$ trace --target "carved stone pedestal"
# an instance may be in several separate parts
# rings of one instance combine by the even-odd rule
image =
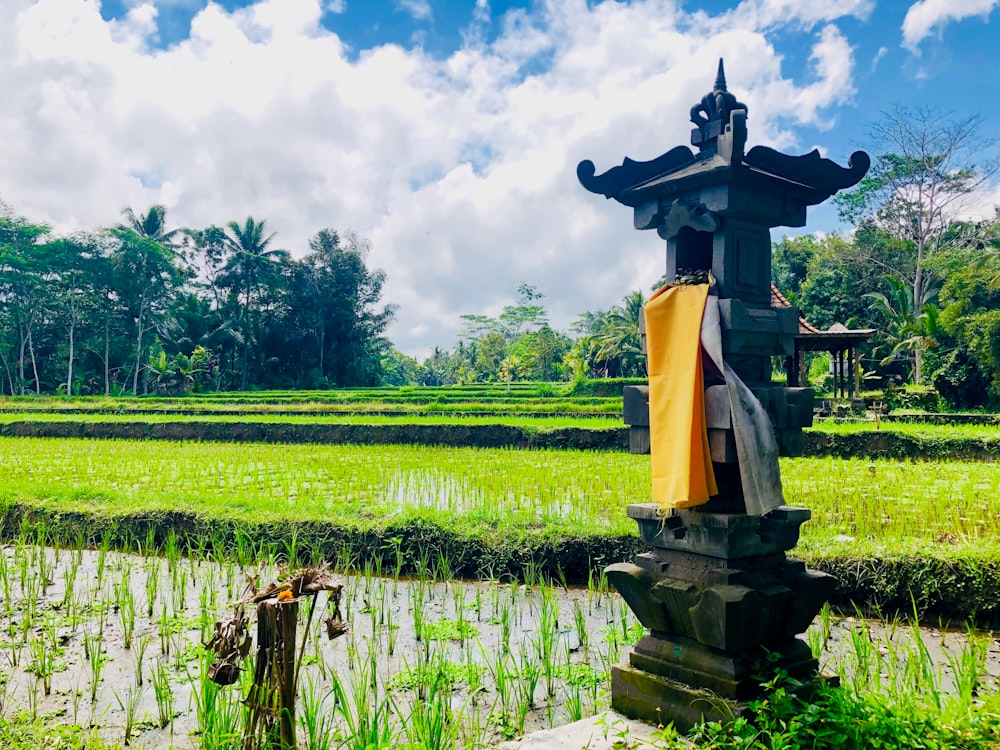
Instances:
[[[797,544],[800,525],[811,517],[808,509],[781,507],[763,517],[703,511],[678,511],[664,517],[654,504],[629,505],[628,515],[637,521],[641,536],[653,549],[636,556],[634,562],[614,564],[606,568],[607,577],[650,633],[637,644],[626,663],[612,669],[612,707],[625,715],[662,724],[672,723],[684,732],[701,719],[726,720],[746,712],[746,702],[760,694],[761,674],[777,666],[805,684],[816,679],[818,666],[805,642],[795,636],[805,631],[835,587],[832,576],[806,569],[803,563],[786,558],[785,552]]]

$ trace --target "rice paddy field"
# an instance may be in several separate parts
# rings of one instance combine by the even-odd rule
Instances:
[[[649,458],[618,451],[446,447],[422,445],[335,445],[21,437],[0,437],[0,745],[15,747],[239,747],[247,679],[222,690],[206,679],[207,658],[200,644],[239,597],[249,575],[263,582],[280,575],[279,564],[330,562],[344,581],[349,636],[328,643],[317,629],[306,643],[298,729],[301,748],[476,748],[606,709],[608,668],[642,632],[619,598],[608,594],[600,570],[641,550],[634,525],[624,506],[649,500]],[[810,645],[851,689],[826,708],[856,729],[864,723],[847,696],[874,696],[893,721],[917,717],[969,741],[928,747],[985,747],[1000,740],[1000,703],[996,696],[998,642],[988,633],[929,636],[913,627],[871,625],[852,617],[852,603],[913,612],[927,624],[941,598],[975,629],[990,627],[1000,616],[1000,462],[810,457],[781,460],[786,503],[812,509],[795,554],[845,580],[841,615],[828,609],[809,634]],[[465,391],[218,395],[180,399],[7,399],[0,402],[0,424],[13,421],[334,424],[508,425],[527,428],[619,429],[620,399],[493,387]],[[993,425],[824,424],[814,430],[834,435],[872,429],[933,438],[989,441],[1000,434]],[[706,728],[705,745],[754,747],[723,743]],[[654,746],[675,747],[667,731]]]
[[[535,729],[556,726],[605,711],[609,704],[609,670],[644,630],[600,576],[575,590],[546,579],[458,581],[443,558],[428,558],[415,576],[402,577],[399,565],[386,570],[375,562],[340,558],[334,564],[343,586],[336,616],[347,634],[330,640],[304,605],[299,612],[300,647],[295,730],[299,747],[312,749],[485,748]],[[171,537],[163,547],[143,546],[134,554],[115,553],[106,541],[93,551],[79,543],[62,549],[44,546],[45,527],[26,527],[0,551],[0,736],[6,747],[183,748],[222,750],[243,745],[250,714],[245,702],[254,680],[255,660],[245,659],[235,684],[222,686],[211,680],[213,653],[203,645],[244,594],[248,581],[260,583],[279,576],[293,549],[247,543],[229,552],[211,540],[204,553],[183,557]],[[888,716],[941,714],[949,719],[942,733],[978,740],[992,737],[986,708],[997,705],[1000,647],[987,635],[923,630],[897,622],[883,624],[835,616],[827,607],[807,634],[808,644],[827,670],[838,675],[849,691],[832,698],[830,721],[838,707],[853,711],[845,695],[865,695],[878,701]],[[642,747],[682,747],[668,733]],[[863,736],[879,730],[872,716]],[[851,732],[866,726],[854,716]],[[926,738],[928,726],[910,727]]]
[[[543,384],[516,384],[508,391],[503,385],[357,389],[318,391],[272,391],[252,393],[218,393],[176,397],[117,398],[113,397],[0,397],[0,412],[124,413],[139,414],[154,413],[195,414],[229,413],[240,414],[403,413],[439,412],[467,414],[582,414],[617,416],[621,415],[621,396],[604,396],[572,395],[567,385]]]
[[[506,425],[542,429],[573,427],[588,429],[621,429],[621,416],[578,416],[563,414],[525,416],[521,414],[496,414],[417,412],[344,413],[276,414],[267,412],[257,413],[220,414],[213,412],[190,414],[171,412],[132,412],[120,413],[98,412],[94,413],[55,411],[24,410],[0,412],[0,424],[19,422],[51,422],[74,423],[130,424],[138,422],[153,424],[174,423],[244,423],[279,424],[420,425]]]
[[[649,458],[618,452],[457,448],[426,446],[281,445],[192,442],[21,438],[0,438],[0,503],[8,507],[17,504],[51,513],[86,512],[102,518],[184,511],[201,517],[272,524],[314,522],[377,531],[420,523],[482,539],[536,536],[571,538],[628,535],[634,530],[623,509],[630,502],[648,502]],[[951,461],[876,461],[864,459],[802,458],[781,460],[786,503],[812,509],[814,519],[804,529],[804,544],[819,545],[844,536],[871,542],[964,540],[987,544],[1000,537],[1000,464]]]

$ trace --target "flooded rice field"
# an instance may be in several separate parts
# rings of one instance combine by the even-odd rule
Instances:
[[[299,636],[310,626],[302,644],[297,713],[298,731],[304,748],[365,746],[365,737],[379,746],[404,745],[485,747],[535,729],[567,723],[605,710],[609,705],[608,672],[644,632],[622,601],[599,578],[580,590],[535,580],[466,582],[451,579],[446,560],[437,560],[420,578],[406,579],[369,565],[352,565],[353,575],[343,575],[342,613],[350,628],[345,636],[329,640],[319,611],[311,618],[307,607],[300,607]],[[240,745],[253,658],[247,660],[237,683],[221,688],[208,678],[212,654],[204,649],[219,619],[229,616],[252,578],[261,587],[283,575],[274,553],[256,565],[183,557],[168,545],[164,556],[124,554],[105,549],[59,549],[23,542],[4,546],[0,555],[0,716],[28,713],[51,722],[93,726],[104,740],[141,748],[220,748]],[[919,680],[924,689],[951,691],[995,689],[1000,673],[1000,643],[990,635],[941,631],[841,617],[826,610],[805,636],[827,670],[840,673],[843,685],[863,690],[878,682]]]

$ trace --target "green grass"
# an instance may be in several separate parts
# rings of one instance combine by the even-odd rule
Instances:
[[[852,434],[874,432],[912,436],[932,440],[977,439],[991,440],[1000,439],[1000,424],[987,425],[965,424],[936,424],[905,422],[883,422],[877,426],[874,421],[855,422],[851,421],[816,420],[810,430],[817,432],[835,434]]]
[[[244,423],[283,424],[361,424],[369,425],[408,424],[453,425],[503,425],[542,429],[570,427],[589,429],[618,428],[622,426],[620,417],[577,417],[562,415],[545,416],[481,415],[462,413],[439,413],[357,414],[348,413],[330,414],[275,414],[248,412],[241,415],[146,413],[95,413],[91,414],[30,411],[17,412],[0,412],[0,424],[16,422],[49,422],[134,424],[139,423]]]
[[[787,503],[812,509],[814,522],[807,527],[806,534],[841,535],[880,541],[911,538],[929,541],[994,540],[1000,536],[1000,465],[993,463],[975,463],[959,461],[905,461],[823,458],[782,459],[783,484]]]
[[[565,536],[605,533],[612,518],[619,534],[631,529],[632,522],[623,516],[624,498],[643,500],[648,490],[648,458],[618,453],[457,449],[400,445],[375,447],[124,441],[91,441],[76,439],[0,439],[0,498],[7,503],[24,502],[56,512],[70,510],[119,515],[141,512],[184,510],[202,515],[257,522],[320,521],[367,529],[429,520],[443,528],[477,535],[525,533]]]
[[[458,533],[478,537],[543,534],[551,538],[632,534],[634,527],[624,513],[625,504],[648,501],[649,457],[612,452],[455,448],[420,446],[282,445],[155,441],[91,441],[79,439],[4,438],[0,440],[0,499],[56,510],[80,510],[115,515],[182,509],[205,516],[278,523],[283,520],[318,521],[365,529],[425,521]],[[919,462],[821,458],[782,459],[786,503],[811,508],[814,520],[803,529],[806,543],[822,543],[840,537],[883,544],[904,540],[951,544],[960,541],[983,543],[1000,538],[1000,464],[949,461]]]
[[[259,399],[225,397],[215,398],[90,398],[30,397],[0,398],[0,412],[12,413],[151,414],[221,414],[244,415],[267,414],[417,413],[528,414],[596,414],[621,415],[621,398],[587,397],[547,398],[543,397],[518,398],[489,394],[450,395],[385,393],[341,394],[315,398],[307,394],[296,397],[277,397],[272,395]]]
[[[12,750],[37,750],[41,748],[72,748],[76,750],[120,750],[121,745],[116,743],[107,743],[98,736],[97,730],[90,730],[78,725],[68,725],[45,720],[43,717],[33,717],[25,713],[9,718],[0,717],[0,746]]]

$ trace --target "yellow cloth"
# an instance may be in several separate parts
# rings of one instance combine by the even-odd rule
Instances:
[[[644,308],[648,362],[651,460],[653,500],[665,508],[682,508],[705,504],[710,496],[718,493],[712,466],[706,426],[701,341],[702,320],[708,292],[708,284],[696,285],[666,286],[655,292]]]

